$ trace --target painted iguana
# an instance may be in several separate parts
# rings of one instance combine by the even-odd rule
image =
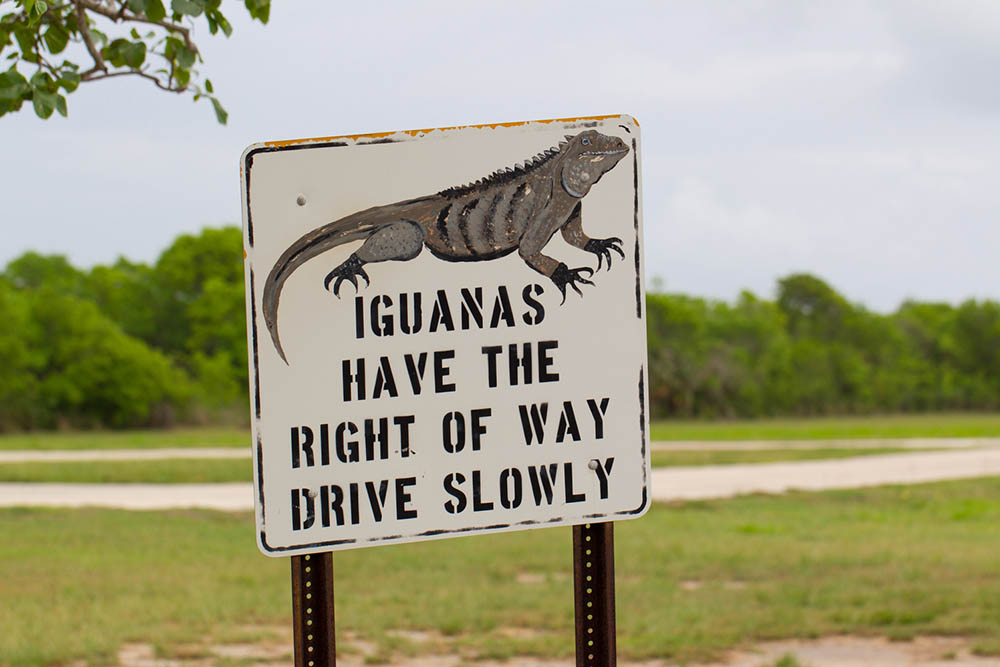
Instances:
[[[565,299],[567,285],[582,295],[577,283],[591,285],[592,268],[571,268],[541,252],[558,230],[569,244],[597,255],[599,271],[605,258],[610,270],[612,250],[624,258],[620,238],[592,239],[583,232],[581,220],[581,200],[598,180],[627,154],[629,148],[621,139],[590,130],[571,136],[558,145],[513,168],[506,168],[468,185],[450,188],[436,194],[363,210],[310,231],[286,249],[269,272],[263,291],[263,316],[279,356],[287,363],[278,335],[277,314],[281,289],[290,275],[309,259],[348,242],[365,241],[358,249],[325,277],[324,286],[339,296],[339,288],[346,279],[358,289],[357,276],[371,284],[363,265],[391,260],[404,261],[415,258],[425,245],[436,257],[449,261],[484,261],[504,256],[516,251],[531,268],[551,279]]]

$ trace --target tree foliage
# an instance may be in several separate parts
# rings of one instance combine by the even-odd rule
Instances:
[[[13,325],[0,331],[0,429],[70,426],[151,426],[218,413],[219,408],[238,407],[238,414],[246,415],[247,364],[241,242],[239,228],[231,227],[178,237],[153,266],[121,259],[109,266],[97,266],[86,272],[75,268],[62,256],[27,253],[9,263],[0,278],[0,317]]]
[[[230,414],[247,415],[247,359],[241,233],[235,226],[179,236],[152,265],[124,260],[82,271],[60,256],[27,253],[9,263],[0,278],[0,404],[0,430],[61,426],[144,426]],[[816,276],[797,274],[779,280],[774,301],[744,291],[733,304],[688,296],[651,293],[647,298],[650,399],[654,416],[709,417],[826,414],[1000,408],[1000,303],[971,300],[961,304],[906,302],[893,314],[878,314],[852,303]]]
[[[47,119],[55,112],[67,116],[66,95],[75,91],[80,84],[125,76],[142,78],[164,91],[175,93],[191,93],[195,101],[205,98],[211,102],[219,123],[225,124],[228,115],[216,96],[212,81],[201,76],[197,66],[203,62],[194,37],[195,24],[201,20],[213,36],[220,31],[228,37],[232,32],[232,25],[221,10],[221,0],[169,0],[169,7],[160,0],[0,0],[0,56],[11,65],[0,73],[0,115],[20,110],[29,101],[38,117]],[[245,0],[244,4],[251,17],[265,24],[269,20],[270,0]]]
[[[970,300],[956,307],[949,304],[906,302],[892,315],[878,315],[850,302],[818,277],[799,273],[780,279],[775,302],[764,301],[746,292],[733,304],[678,295],[652,294],[648,297],[648,329],[651,402],[655,416],[733,416],[798,415],[966,409],[994,409],[1000,406],[1000,303]]]

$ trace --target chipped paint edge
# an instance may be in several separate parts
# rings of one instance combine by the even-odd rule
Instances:
[[[247,147],[242,156],[241,165],[245,161],[245,157],[253,150],[284,148],[341,141],[356,143],[366,140],[390,139],[396,136],[414,138],[419,138],[435,132],[445,133],[469,129],[494,129],[526,126],[538,124],[569,123],[589,121],[602,121],[615,118],[629,119],[637,128],[640,123],[630,114],[608,114],[604,115],[577,117],[462,125],[441,127],[355,134],[257,142]]]

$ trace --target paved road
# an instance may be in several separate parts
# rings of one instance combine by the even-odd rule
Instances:
[[[654,469],[652,477],[653,499],[659,501],[718,498],[756,492],[779,493],[792,489],[815,490],[912,483],[1000,475],[1000,448],[980,449],[868,456],[833,460],[737,465],[666,468]],[[91,484],[1,483],[0,488],[0,506],[96,506],[143,510],[195,507],[233,511],[253,509],[252,486],[246,483],[157,485],[153,484]]]

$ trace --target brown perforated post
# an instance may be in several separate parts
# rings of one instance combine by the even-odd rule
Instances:
[[[334,598],[332,552],[291,557],[294,648],[294,667],[336,667],[334,609]]]
[[[573,528],[574,577],[576,642],[576,667],[614,667],[616,663],[616,641],[615,606],[613,522],[577,525]]]

